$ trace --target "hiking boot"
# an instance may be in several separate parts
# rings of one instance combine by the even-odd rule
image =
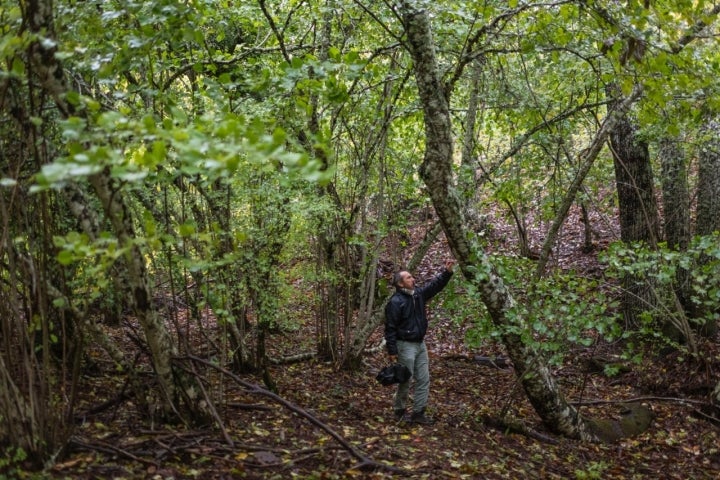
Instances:
[[[409,422],[425,425],[430,425],[434,424],[434,420],[432,418],[425,415],[425,408],[424,408],[416,412],[413,412]]]
[[[406,420],[406,413],[405,409],[395,409],[394,412],[394,419],[399,422]]]

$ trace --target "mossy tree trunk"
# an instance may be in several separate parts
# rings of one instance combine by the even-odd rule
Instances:
[[[527,396],[546,426],[553,431],[569,437],[587,440],[598,440],[589,423],[566,401],[542,356],[530,345],[524,343],[516,328],[525,328],[522,318],[513,318],[511,314],[515,301],[509,290],[497,273],[485,252],[471,244],[462,213],[461,202],[452,187],[453,140],[447,93],[440,79],[428,15],[405,3],[401,7],[407,38],[407,47],[413,59],[416,80],[424,112],[425,128],[425,155],[419,171],[429,190],[435,208],[451,248],[465,277],[476,286],[495,325],[504,331],[502,340],[513,362]]]

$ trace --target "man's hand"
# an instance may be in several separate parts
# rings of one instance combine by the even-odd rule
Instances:
[[[452,272],[454,268],[455,264],[455,260],[451,259],[447,259],[449,260],[445,260],[445,268],[447,271]]]

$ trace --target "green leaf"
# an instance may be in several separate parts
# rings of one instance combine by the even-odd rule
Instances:
[[[74,258],[73,254],[69,251],[66,250],[62,250],[58,253],[57,258],[58,262],[62,265],[66,266],[71,264],[74,260]]]

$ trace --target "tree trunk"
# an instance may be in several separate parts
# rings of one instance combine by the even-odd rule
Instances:
[[[720,231],[720,117],[714,117],[707,120],[702,130],[698,169],[697,204],[696,235],[704,236]],[[718,331],[718,321],[713,319],[710,312],[698,311],[696,317],[707,319],[699,325],[699,332],[706,337],[711,337]],[[699,259],[701,265],[706,264],[709,259],[704,257]]]
[[[664,225],[665,239],[669,248],[681,251],[687,250],[690,239],[690,200],[685,155],[677,139],[661,139],[658,155],[662,169],[662,186],[664,213]]]
[[[621,240],[627,244],[640,243],[652,248],[656,248],[659,238],[659,215],[654,193],[653,176],[647,142],[638,137],[636,124],[630,118],[623,118],[610,135],[610,140],[614,165],[618,202]],[[640,279],[629,275],[624,278],[621,306],[625,321],[631,325],[638,325],[640,314],[644,311],[652,310],[657,303],[653,282],[646,278]],[[618,100],[617,86],[611,84],[606,89],[608,97],[615,104]]]
[[[685,155],[677,139],[666,138],[661,140],[658,154],[662,169],[662,184],[664,215],[664,231],[668,248],[679,251],[686,251],[690,241],[690,200]],[[676,275],[675,293],[688,316],[694,316],[689,281],[690,273],[688,269],[679,268]]]
[[[479,58],[472,62],[470,91],[464,125],[465,129],[463,139],[461,155],[461,164],[458,179],[458,188],[463,207],[463,215],[469,223],[469,229],[479,233],[485,229],[485,220],[477,209],[474,201],[476,196],[477,172],[480,167],[476,149],[475,132],[477,124],[477,116],[480,104],[480,97],[482,84],[481,80],[483,69],[483,63]]]
[[[173,376],[172,359],[176,354],[176,347],[164,323],[152,306],[148,279],[144,256],[138,245],[132,242],[136,237],[129,209],[120,188],[110,176],[109,169],[104,169],[102,173],[91,176],[90,181],[117,236],[120,246],[130,246],[127,264],[129,273],[126,291],[131,293],[130,304],[142,327],[152,355],[152,362],[163,394],[158,399],[162,412],[169,414],[176,409],[175,402],[178,393]]]
[[[440,81],[428,16],[426,12],[415,10],[405,2],[402,7],[403,18],[407,35],[407,46],[413,59],[416,79],[424,111],[425,127],[425,154],[420,170],[421,176],[427,185],[435,208],[451,248],[466,278],[477,286],[494,324],[504,330],[503,342],[515,367],[528,398],[546,426],[555,432],[571,437],[589,440],[598,439],[588,422],[581,417],[578,411],[567,403],[545,362],[537,351],[522,342],[521,336],[508,327],[527,328],[522,318],[515,317],[511,314],[515,301],[503,281],[496,273],[485,252],[471,244],[462,214],[461,204],[457,196],[450,186],[453,155],[453,143],[448,100],[444,86]]]
[[[720,381],[718,381],[711,395],[711,401],[714,405],[720,409]]]
[[[700,235],[708,235],[716,231],[720,231],[720,121],[717,117],[708,120],[704,126],[701,141],[698,170],[697,216],[695,234]]]
[[[368,127],[368,134],[359,142],[358,161],[361,165],[362,176],[357,183],[357,193],[352,196],[360,201],[365,198],[366,204],[359,207],[359,219],[354,234],[363,239],[361,260],[359,262],[357,313],[355,321],[348,325],[343,337],[344,341],[341,358],[341,365],[348,370],[357,370],[361,365],[362,358],[368,339],[384,320],[384,292],[377,286],[382,277],[380,265],[380,245],[386,237],[379,233],[390,217],[398,213],[387,207],[388,197],[386,190],[387,178],[383,174],[386,169],[387,136],[396,108],[394,100],[398,91],[403,90],[409,76],[405,76],[398,82],[397,63],[393,57],[392,66],[385,79],[382,95],[375,108],[376,112],[381,112],[376,123]],[[372,179],[370,175],[375,170],[379,171],[377,181],[377,190],[373,193],[374,199],[368,201]]]

